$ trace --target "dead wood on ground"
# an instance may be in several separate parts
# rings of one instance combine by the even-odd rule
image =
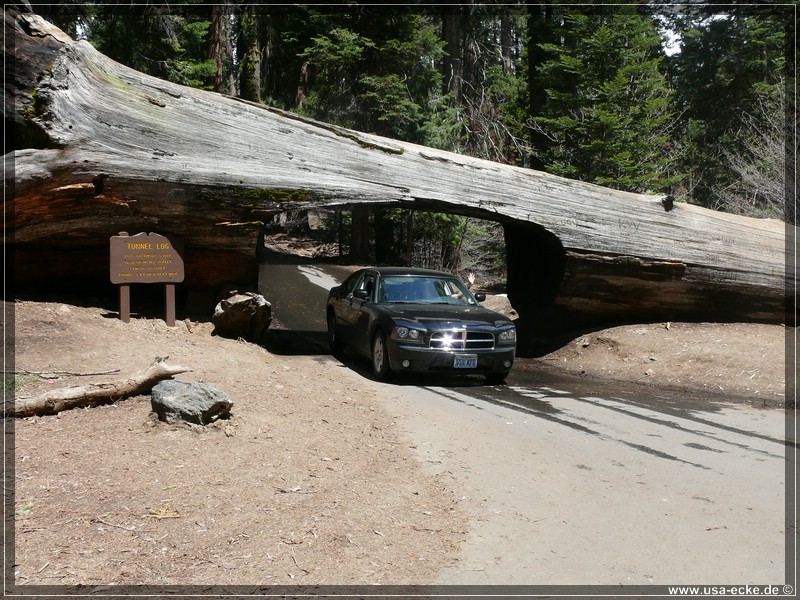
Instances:
[[[72,408],[90,406],[141,394],[148,393],[156,383],[180,373],[191,372],[191,368],[166,363],[167,357],[157,357],[151,365],[123,379],[111,382],[64,388],[50,391],[33,398],[16,398],[10,407],[4,405],[4,417],[27,417],[37,415],[51,415]]]

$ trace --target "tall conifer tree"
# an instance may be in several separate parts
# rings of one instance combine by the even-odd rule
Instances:
[[[533,115],[533,126],[539,137],[547,140],[546,148],[537,148],[538,157],[547,170],[556,174],[625,190],[641,192],[667,190],[677,179],[671,168],[673,159],[669,152],[669,131],[675,122],[670,110],[671,91],[661,68],[663,58],[660,35],[653,18],[639,14],[627,7],[617,7],[600,12],[584,13],[568,10],[559,19],[560,35],[553,36],[558,42],[546,42],[539,45],[548,58],[539,61],[534,80],[545,88],[547,99],[538,115]]]

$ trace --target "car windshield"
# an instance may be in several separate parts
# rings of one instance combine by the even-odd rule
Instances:
[[[389,276],[381,278],[378,289],[378,303],[401,303],[475,305],[476,301],[464,284],[459,279],[431,276]]]

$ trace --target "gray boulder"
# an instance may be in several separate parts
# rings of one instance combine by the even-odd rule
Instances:
[[[229,418],[233,403],[227,395],[216,387],[210,384],[172,380],[164,380],[155,385],[151,392],[151,407],[161,421],[173,423],[179,420],[201,425],[206,425],[220,419]]]
[[[253,292],[233,292],[233,294],[219,302],[216,307],[212,319],[215,333],[224,337],[239,338],[256,343],[262,342],[272,321],[272,315],[271,304],[260,294]]]

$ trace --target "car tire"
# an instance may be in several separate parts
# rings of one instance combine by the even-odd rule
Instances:
[[[328,344],[332,354],[337,355],[344,349],[340,339],[338,328],[333,311],[329,311],[327,317],[327,334]]]
[[[505,372],[501,373],[491,373],[485,375],[486,383],[490,385],[499,385],[504,384],[509,372]]]
[[[388,351],[386,337],[384,331],[378,330],[374,335],[372,343],[372,367],[373,373],[378,380],[385,380],[389,378],[391,374],[391,369],[389,365]]]

